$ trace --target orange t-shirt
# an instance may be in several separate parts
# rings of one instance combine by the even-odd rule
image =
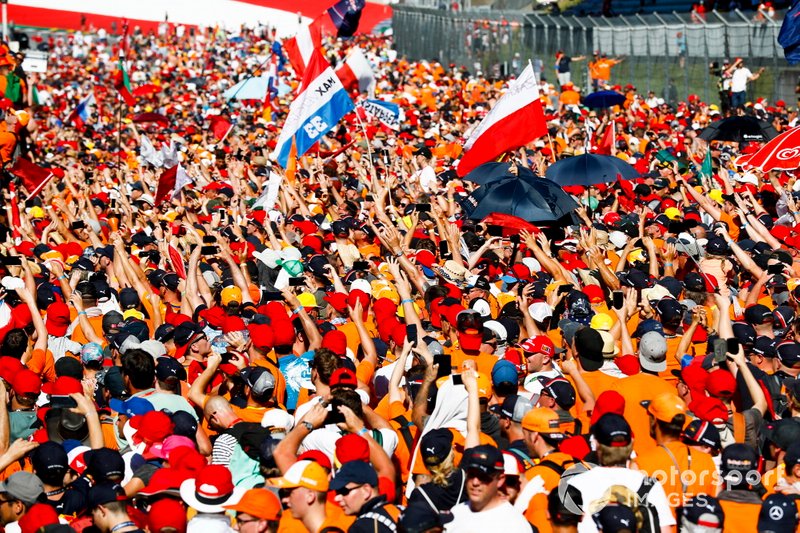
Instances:
[[[724,524],[723,533],[751,533],[757,530],[758,516],[762,505],[758,503],[752,503],[736,502],[720,498],[719,502],[724,512],[725,519]]]
[[[411,453],[413,452],[406,443],[403,433],[400,428],[400,423],[392,419],[402,415],[406,421],[411,422],[411,409],[407,409],[402,402],[396,401],[390,404],[386,395],[379,403],[374,410],[375,413],[388,421],[397,435],[398,439],[398,444],[395,450],[393,458],[404,482],[408,480]],[[407,428],[412,440],[412,447],[416,439],[417,429],[413,424],[407,424]]]
[[[347,516],[339,505],[330,501],[326,501],[326,518],[319,530],[323,530],[328,527],[335,527],[346,532],[355,520],[357,516]],[[301,521],[292,515],[291,509],[285,509],[282,515],[278,527],[278,533],[308,533],[308,530]]]
[[[48,350],[34,349],[29,360],[26,364],[27,368],[40,376],[44,381],[53,382],[56,378],[54,367],[54,359],[52,353]]]
[[[662,393],[675,393],[675,388],[660,377],[644,373],[641,373],[618,380],[610,389],[622,395],[625,400],[624,417],[630,425],[634,436],[633,446],[638,456],[656,446],[655,440],[650,437],[650,425],[647,410],[641,405],[641,401],[650,400]]]
[[[452,348],[450,352],[451,360],[451,365],[454,373],[460,373],[463,369],[463,363],[468,360],[472,360],[476,362],[477,370],[487,376],[491,376],[492,369],[498,358],[492,354],[481,352],[477,355],[468,355],[458,348]]]
[[[657,446],[637,457],[638,467],[649,475],[653,475],[657,472],[662,472],[666,474],[664,478],[658,477],[663,489],[674,515],[677,508],[694,496],[702,494],[714,496],[717,492],[715,480],[716,467],[710,454],[698,450],[690,449],[687,445],[677,441],[672,441],[664,445],[672,455],[661,446]],[[688,482],[684,493],[681,480]],[[692,475],[685,473],[691,469]]]
[[[275,379],[275,388],[273,394],[273,398],[280,403],[284,404],[286,400],[286,382],[284,376],[280,370],[279,366],[269,359],[271,357],[275,357],[274,352],[267,355],[267,359],[260,359],[253,362],[253,366],[258,366],[266,368],[272,374]]]
[[[93,330],[98,337],[103,338],[103,334],[102,325],[103,315],[99,315],[94,317],[87,317],[90,324]],[[77,324],[71,335],[71,340],[81,344],[87,344],[89,341],[85,335],[80,324]],[[77,311],[72,307],[70,315],[73,322],[77,317]]]

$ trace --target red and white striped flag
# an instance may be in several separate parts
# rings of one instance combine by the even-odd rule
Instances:
[[[547,128],[536,80],[530,61],[527,66],[516,80],[511,82],[508,89],[469,137],[464,146],[464,153],[456,169],[458,175],[462,177],[478,166],[494,159],[506,152],[523,146],[539,137],[547,134]]]
[[[336,70],[336,73],[342,83],[348,91],[357,87],[359,92],[369,92],[376,80],[371,65],[361,49],[362,48],[356,46],[350,50],[344,62],[340,64]]]
[[[283,47],[287,55],[291,65],[297,75],[301,75],[305,70],[313,51],[320,48],[322,36],[322,19],[319,17],[308,24],[300,27],[297,34],[284,42]]]

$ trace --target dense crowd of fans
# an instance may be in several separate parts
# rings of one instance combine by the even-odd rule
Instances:
[[[392,531],[518,532],[795,531],[800,487],[800,333],[796,319],[800,290],[800,185],[792,172],[744,171],[734,163],[755,144],[704,143],[697,134],[722,113],[693,94],[675,108],[622,82],[626,103],[608,110],[586,109],[569,79],[569,62],[559,55],[551,65],[564,87],[539,83],[550,134],[513,154],[512,161],[541,175],[554,160],[603,150],[634,165],[641,178],[566,189],[579,203],[573,223],[518,231],[466,218],[462,202],[476,187],[453,173],[463,140],[504,92],[508,81],[481,78],[457,66],[397,57],[388,38],[325,39],[324,50],[333,63],[358,44],[374,66],[376,98],[398,103],[405,114],[399,131],[355,112],[287,170],[269,160],[300,77],[278,64],[276,91],[265,101],[224,99],[224,90],[271,64],[272,32],[206,30],[147,35],[135,31],[124,43],[88,32],[50,39],[47,75],[23,74],[17,55],[6,50],[1,61],[0,159],[7,169],[26,156],[56,176],[33,196],[5,173],[0,326],[0,518],[7,533],[98,531],[102,533]],[[178,160],[189,179],[174,196],[155,202],[161,170],[140,156],[145,138]],[[757,115],[782,131],[794,126],[797,114],[783,103],[737,98],[729,112]],[[121,104],[112,86],[120,55],[125,55],[138,100],[132,109]],[[234,125],[224,139],[215,138],[207,125],[218,114]],[[592,65],[607,64],[595,87],[611,85],[613,61],[597,54]],[[96,99],[88,115],[71,112],[90,94]],[[141,113],[160,113],[168,123],[131,120]]]

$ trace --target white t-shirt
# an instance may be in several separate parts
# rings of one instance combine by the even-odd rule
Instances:
[[[452,510],[454,520],[445,526],[445,531],[463,533],[484,533],[492,531],[500,531],[504,533],[529,533],[533,530],[531,526],[519,511],[515,510],[511,503],[505,502],[489,510],[481,512],[473,512],[469,505],[469,501],[455,506]]]
[[[421,169],[414,174],[415,177],[419,179],[419,183],[423,190],[427,193],[431,192],[431,189],[435,187],[436,181],[436,174],[434,169],[431,166],[427,165]]]
[[[645,478],[644,474],[638,471],[626,468],[606,467],[596,467],[570,479],[569,484],[580,491],[585,512],[583,519],[579,524],[578,533],[597,533],[598,529],[588,511],[591,507],[593,502],[603,497],[608,488],[614,485],[622,485],[634,491],[638,490]],[[658,513],[659,521],[661,526],[671,526],[676,524],[661,483],[655,483],[648,496],[648,501],[655,506]]]
[[[732,74],[731,79],[731,92],[741,92],[746,91],[747,83],[752,75],[752,72],[748,69],[744,67],[736,69]]]

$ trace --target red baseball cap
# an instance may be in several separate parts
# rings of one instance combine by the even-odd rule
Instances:
[[[351,433],[341,437],[335,442],[335,456],[339,463],[343,464],[352,461],[360,461],[369,462],[369,445],[366,439],[356,434]]]
[[[416,252],[415,257],[416,263],[427,268],[431,268],[432,265],[436,263],[436,258],[434,254],[428,250],[424,249]]]
[[[479,330],[470,328],[464,331],[458,331],[458,341],[461,349],[467,351],[478,351],[483,341],[483,333]]]
[[[296,339],[296,335],[293,323],[287,319],[273,319],[272,325],[273,341],[274,346],[288,346],[293,345]]]
[[[57,378],[55,382],[47,383],[42,386],[42,391],[52,396],[67,396],[74,393],[80,394],[83,392],[81,382],[74,378],[67,376],[62,376]]]
[[[321,466],[329,471],[332,470],[332,465],[329,457],[323,452],[319,450],[309,450],[297,456],[297,461],[306,460],[310,460],[315,462]]]
[[[21,533],[36,533],[46,526],[58,524],[59,520],[58,514],[51,505],[43,503],[37,503],[30,507],[26,514],[19,519],[18,523]]]
[[[168,436],[172,434],[174,429],[174,425],[170,417],[162,411],[150,411],[150,412],[132,417],[129,422],[132,427],[137,430],[136,435],[140,440],[149,444],[161,442]]]
[[[396,315],[397,309],[397,305],[390,298],[378,298],[372,305],[373,313],[379,322],[384,317],[392,317]]]
[[[338,330],[333,330],[326,333],[323,337],[321,347],[329,349],[339,356],[343,356],[346,354],[347,344],[347,339],[344,333]]]
[[[339,368],[331,374],[329,382],[331,388],[339,386],[344,387],[350,387],[354,389],[358,387],[358,380],[354,371],[348,368]]]
[[[545,335],[538,335],[525,340],[519,347],[526,353],[542,353],[545,355],[552,357],[556,354],[555,347],[551,339]]]
[[[591,415],[590,424],[593,425],[605,414],[610,413],[614,413],[623,416],[625,407],[625,399],[618,391],[606,390],[597,397],[594,408]]]
[[[732,373],[725,369],[718,369],[709,373],[706,385],[706,389],[711,396],[719,398],[730,398],[736,390],[736,380]]]
[[[338,292],[329,293],[323,297],[323,300],[329,303],[337,312],[342,313],[346,313],[347,311],[348,295],[344,293]]]
[[[590,284],[583,287],[583,292],[588,298],[591,304],[600,303],[604,301],[604,296],[603,289],[598,285]]]
[[[13,391],[18,395],[38,395],[41,391],[42,385],[40,377],[33,371],[26,369],[22,369],[13,376],[12,385]]]
[[[253,344],[256,348],[270,350],[274,347],[274,332],[272,327],[267,324],[254,324],[252,323],[247,326],[250,333],[250,337]]]
[[[46,316],[46,321],[45,323],[48,334],[58,337],[63,337],[66,333],[71,323],[70,312],[69,307],[64,302],[54,302],[48,306]]]
[[[0,356],[0,377],[10,384],[17,373],[25,368],[19,359],[9,356]]]
[[[704,421],[714,424],[723,423],[728,420],[728,410],[724,403],[718,398],[702,396],[692,402],[689,407],[693,414],[698,418]]]
[[[629,376],[640,373],[641,367],[638,357],[631,354],[627,354],[616,358],[614,361],[618,368],[625,374]]]

